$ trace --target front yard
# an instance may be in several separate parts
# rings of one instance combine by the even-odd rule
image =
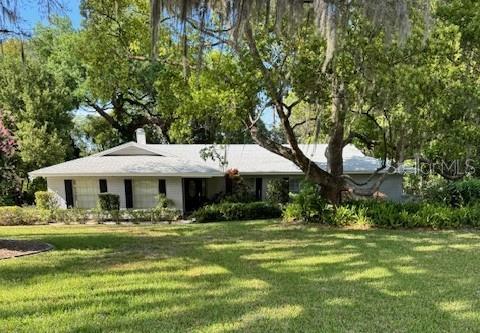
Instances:
[[[402,332],[477,331],[480,325],[480,234],[475,232],[449,231],[436,232],[373,230],[366,231],[305,227],[284,227],[272,221],[259,222],[158,226],[56,226],[0,227],[0,238],[36,239],[53,244],[57,249],[42,254],[0,261],[0,332],[26,331],[138,332],[142,331],[173,332],[265,332],[376,331]]]

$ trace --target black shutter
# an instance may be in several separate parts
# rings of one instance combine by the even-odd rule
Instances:
[[[124,182],[125,192],[126,204],[126,208],[133,208],[133,197],[132,184],[132,180],[130,179],[125,179]]]
[[[227,174],[225,177],[226,184],[225,182],[226,188],[226,194],[232,194],[233,190],[233,183],[231,177]]]
[[[71,180],[64,180],[65,192],[65,196],[67,208],[73,208],[74,206],[73,187],[73,181]]]
[[[263,178],[256,178],[255,194],[256,200],[262,200],[262,196],[263,182]]]
[[[166,195],[166,180],[164,179],[159,179],[159,188],[158,190],[159,194],[163,194]]]
[[[100,193],[106,193],[108,192],[107,181],[106,179],[100,179],[99,182],[100,189]]]

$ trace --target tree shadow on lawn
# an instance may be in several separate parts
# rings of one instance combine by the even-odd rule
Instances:
[[[115,233],[115,229],[90,234],[46,235],[41,239],[57,245],[57,253],[38,261],[25,260],[19,265],[0,266],[2,285],[12,288],[30,288],[51,283],[47,291],[18,295],[12,307],[0,302],[0,317],[12,325],[16,323],[37,328],[44,322],[66,319],[58,330],[101,331],[259,331],[452,331],[473,330],[480,325],[480,262],[477,258],[480,235],[450,232],[357,231],[336,229],[288,228],[268,223],[239,223],[234,225],[223,224],[181,227],[159,227],[134,229],[136,235],[129,235],[128,230]]]

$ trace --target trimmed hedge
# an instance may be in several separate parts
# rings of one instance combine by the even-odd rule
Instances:
[[[175,221],[181,216],[180,212],[172,208],[156,208],[148,210],[139,210],[101,211],[95,210],[91,211],[76,208],[70,209],[60,209],[50,210],[31,207],[8,206],[6,207],[0,207],[0,226],[31,225],[38,224],[59,223],[72,224],[70,223],[83,224],[89,221],[103,222],[110,221],[121,222],[121,221],[137,223],[144,222],[152,222]]]
[[[98,208],[102,211],[119,211],[120,209],[120,196],[116,194],[108,193],[101,193],[99,194],[98,195]]]
[[[45,224],[51,221],[52,217],[52,213],[50,210],[38,209],[31,207],[26,208],[15,206],[7,206],[5,207],[0,207],[0,226],[22,225]]]
[[[279,206],[271,203],[265,202],[237,203],[224,202],[224,203],[208,205],[201,208],[193,213],[192,217],[196,218],[196,221],[201,223],[205,222],[226,221],[245,220],[262,219],[277,218],[281,216],[281,210]]]

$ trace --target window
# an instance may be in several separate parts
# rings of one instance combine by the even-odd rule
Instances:
[[[155,179],[135,179],[133,183],[133,197],[134,207],[142,209],[155,207],[156,203],[156,197],[158,196],[159,186]]]
[[[97,205],[99,191],[98,184],[95,180],[82,179],[84,180],[76,180],[74,183],[75,203],[78,208],[88,209],[93,208]]]
[[[290,178],[289,183],[289,191],[293,193],[298,193],[300,189],[300,178]]]
[[[256,178],[247,177],[242,179],[245,186],[246,190],[251,196],[255,197],[256,193]]]
[[[166,180],[164,179],[159,179],[158,193],[161,194],[167,195],[166,194]]]
[[[107,181],[106,179],[100,179],[99,181],[100,193],[104,193],[108,192]]]

